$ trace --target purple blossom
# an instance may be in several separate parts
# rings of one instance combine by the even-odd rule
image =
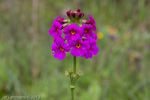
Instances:
[[[69,50],[69,45],[64,43],[64,41],[61,37],[60,39],[57,39],[56,42],[55,41],[52,45],[52,49],[54,56],[54,58],[60,59],[61,60],[65,58],[66,54],[66,52],[69,52],[70,48]]]
[[[69,39],[77,41],[75,40],[79,39],[82,33],[82,30],[76,25],[78,24],[70,24],[69,26],[65,27],[63,33],[64,31],[65,37],[65,39],[69,40]]]
[[[92,35],[92,25],[88,25],[84,24],[84,26],[83,24],[81,28],[83,31],[83,36],[87,38],[90,38]]]
[[[96,33],[92,33],[92,38],[96,40],[97,40],[97,34]]]
[[[91,24],[93,26],[93,30],[96,31],[96,24],[95,26],[96,23],[94,19],[91,15],[88,14],[88,15],[90,19],[89,21],[88,19],[86,23],[89,24]]]
[[[61,37],[62,31],[61,32],[62,26],[57,20],[57,18],[56,18],[52,25],[52,27],[49,31],[49,34],[52,36],[54,36],[54,38],[58,38]]]
[[[90,46],[87,50],[87,53],[83,56],[87,59],[90,58],[92,58],[92,55],[97,55],[97,54],[99,51],[98,47],[96,45],[97,43],[95,39],[90,38],[89,41]]]
[[[72,48],[71,53],[73,55],[76,57],[80,56],[83,57],[85,53],[86,54],[87,53],[87,49],[90,47],[89,42],[85,40],[86,41],[82,41],[82,39],[79,39],[75,41],[71,41],[70,39],[69,43],[69,47]]]

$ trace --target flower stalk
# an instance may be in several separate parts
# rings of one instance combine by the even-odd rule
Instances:
[[[74,64],[73,69],[73,81],[71,81],[71,94],[72,100],[74,100],[74,95],[75,83],[76,80],[74,80],[76,77],[76,58],[77,57],[73,56],[74,60],[73,59],[74,63],[73,61]]]
[[[74,68],[73,69],[75,75],[76,73],[76,57],[74,55]]]

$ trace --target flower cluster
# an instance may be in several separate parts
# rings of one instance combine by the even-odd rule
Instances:
[[[59,59],[61,60],[65,58],[67,52],[71,51],[71,55],[73,55],[76,57],[81,56],[87,58],[85,59],[92,58],[92,55],[96,55],[97,54],[99,50],[97,46],[96,47],[97,41],[96,42],[97,37],[97,34],[93,32],[97,31],[96,30],[95,22],[94,17],[93,19],[91,15],[89,15],[89,20],[82,20],[84,13],[80,13],[80,9],[79,9],[76,11],[70,10],[67,12],[66,13],[69,18],[69,19],[66,20],[66,19],[59,17],[57,17],[54,21],[52,25],[52,28],[49,30],[49,34],[54,37],[54,42],[52,45],[52,50],[55,58]]]

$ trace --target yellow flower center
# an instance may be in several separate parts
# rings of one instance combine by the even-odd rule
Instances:
[[[75,33],[74,29],[73,31],[72,29],[71,34],[74,35]]]
[[[64,51],[64,49],[62,47],[58,48],[62,51]]]
[[[56,27],[57,33],[59,31],[58,27],[57,29]]]
[[[80,48],[81,46],[80,42],[79,44],[78,42],[76,45],[77,48]]]
[[[85,32],[86,34],[88,31],[88,29],[86,29]]]

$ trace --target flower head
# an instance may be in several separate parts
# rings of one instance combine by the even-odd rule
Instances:
[[[84,56],[86,59],[91,58],[92,58],[92,55],[97,55],[97,54],[99,51],[98,47],[96,46],[96,42],[97,43],[95,39],[90,38],[89,41],[90,46],[87,50],[87,52]]]
[[[77,41],[69,41],[69,47],[72,48],[71,53],[73,55],[76,57],[80,56],[83,57],[85,53],[86,55],[87,51],[87,50],[90,46],[88,41],[82,41],[82,39],[78,39]]]
[[[52,25],[52,28],[50,28],[49,33],[50,35],[54,37],[54,42],[52,45],[52,49],[54,57],[61,60],[65,58],[66,54],[67,51],[68,53],[71,49],[71,55],[73,55],[76,57],[81,56],[87,58],[85,59],[92,58],[92,55],[96,55],[99,50],[97,46],[96,47],[97,34],[92,32],[94,31],[92,30],[96,31],[95,21],[90,14],[89,16],[90,20],[82,20],[83,16],[84,18],[84,13],[81,13],[80,9],[79,9],[76,11],[70,10],[67,12],[66,13],[69,19],[66,19],[61,17],[57,17],[54,21]],[[63,34],[64,32],[64,36]]]
[[[69,45],[64,43],[64,40],[62,39],[57,39],[56,42],[55,41],[52,45],[52,49],[54,56],[54,58],[60,59],[61,60],[65,58],[66,54],[66,52],[69,52],[70,48],[69,50]]]
[[[81,27],[83,31],[83,36],[87,38],[90,38],[92,35],[92,25],[88,25],[84,24],[85,25],[81,25],[83,26]]]
[[[54,21],[52,25],[52,27],[49,31],[49,34],[52,36],[54,36],[54,38],[58,38],[61,37],[62,31],[61,32],[62,26],[59,22],[55,21]]]
[[[75,40],[79,39],[82,33],[82,30],[76,25],[78,24],[70,24],[69,26],[65,27],[63,33],[64,31],[65,37],[65,39],[70,40],[68,39]]]

